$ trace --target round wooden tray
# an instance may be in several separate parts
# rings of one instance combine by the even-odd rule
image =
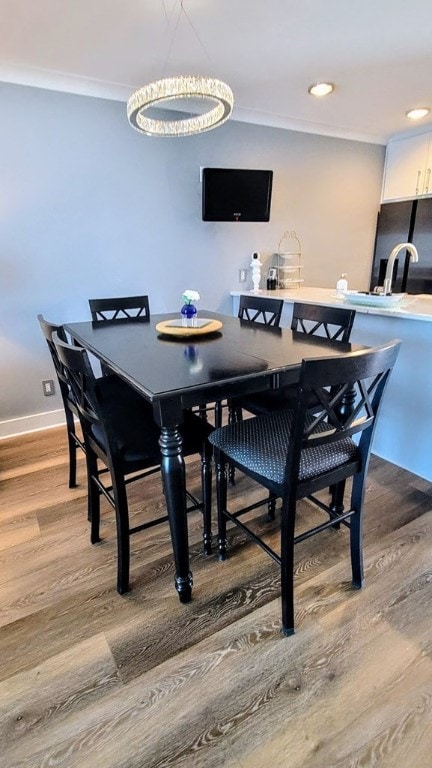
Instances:
[[[156,324],[155,329],[160,333],[166,335],[179,337],[200,336],[211,334],[221,329],[223,325],[221,321],[214,319],[200,318],[201,321],[207,320],[206,326],[198,327],[174,326],[169,324],[173,322],[172,320],[162,321]]]

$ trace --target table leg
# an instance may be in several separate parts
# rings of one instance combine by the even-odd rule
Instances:
[[[182,603],[190,602],[192,594],[192,574],[189,569],[189,556],[186,503],[185,469],[182,451],[182,437],[177,425],[173,427],[162,427],[159,442],[162,456],[161,468],[171,535],[174,556],[175,570],[175,585]]]

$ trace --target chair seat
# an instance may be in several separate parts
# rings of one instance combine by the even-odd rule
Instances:
[[[154,421],[152,407],[136,392],[128,385],[116,376],[107,376],[99,379],[97,383],[102,402],[108,403],[110,425],[112,425],[118,452],[129,471],[139,467],[149,466],[160,463],[161,457],[159,444],[160,430]],[[204,441],[213,428],[198,416],[186,411],[184,415],[184,421],[180,431],[183,438],[183,452],[185,456],[200,452]],[[107,453],[106,438],[101,425],[97,423],[92,425],[91,434],[103,451]]]
[[[239,398],[235,398],[231,400],[231,404],[242,408],[256,415],[269,413],[275,411],[283,411],[294,408],[297,402],[298,396],[298,388],[296,384],[294,384],[275,390],[270,390]],[[308,404],[310,408],[319,404],[318,398],[311,393]]]
[[[209,441],[230,459],[260,476],[281,485],[284,483],[287,452],[293,426],[294,414],[292,410],[284,410],[238,422],[214,431],[209,437]],[[348,437],[334,443],[308,448],[302,451],[300,461],[299,480],[304,481],[333,470],[343,464],[359,459],[359,452],[355,443]],[[316,432],[327,432],[326,424],[320,424]],[[308,415],[307,423],[311,424],[313,417]]]

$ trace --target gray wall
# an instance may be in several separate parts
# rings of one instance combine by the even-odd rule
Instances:
[[[200,290],[202,308],[230,312],[229,290],[238,289],[238,269],[249,265],[252,251],[261,251],[266,258],[275,251],[285,229],[296,229],[302,241],[305,284],[331,288],[342,270],[348,272],[350,288],[367,289],[371,262],[384,159],[384,147],[230,121],[222,127],[200,136],[174,139],[147,138],[130,129],[121,103],[0,83],[0,294],[1,374],[0,421],[60,408],[59,397],[44,398],[40,380],[54,376],[36,318],[38,311],[54,323],[88,318],[88,297],[149,293],[152,312],[177,311],[184,288]],[[269,168],[274,171],[271,223],[211,223],[201,221],[200,166]]]

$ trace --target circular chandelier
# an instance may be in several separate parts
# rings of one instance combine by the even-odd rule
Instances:
[[[129,122],[133,128],[150,136],[187,136],[210,130],[222,124],[228,119],[232,112],[234,100],[231,88],[225,83],[217,79],[198,76],[178,76],[163,79],[151,83],[137,90],[129,99],[127,105],[127,114]],[[145,111],[152,107],[161,106],[168,101],[192,98],[207,100],[211,106],[206,112],[190,117],[176,120],[154,119],[146,116]]]

